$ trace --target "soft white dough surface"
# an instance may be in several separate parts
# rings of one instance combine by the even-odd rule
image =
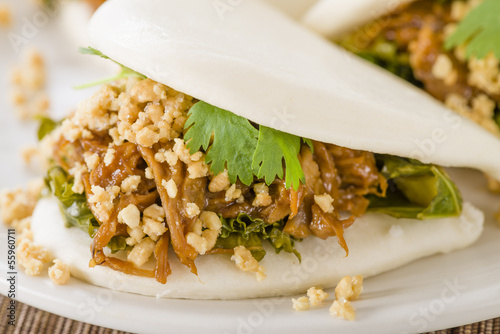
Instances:
[[[199,99],[228,110],[255,122],[301,136],[351,148],[415,158],[424,162],[447,166],[473,167],[488,173],[500,180],[500,155],[490,153],[500,151],[500,140],[472,122],[453,113],[422,91],[322,39],[271,7],[257,1],[244,1],[221,19],[211,1],[201,0],[111,0],[101,6],[91,20],[89,33],[92,45],[113,59],[153,79]]]
[[[482,230],[484,218],[483,213],[468,203],[464,203],[463,213],[460,217],[423,221],[404,219],[397,219],[381,214],[368,214],[358,220],[344,232],[350,251],[348,258],[337,242],[337,238],[330,238],[325,241],[312,237],[296,245],[303,258],[300,264],[294,255],[285,253],[276,255],[272,249],[267,249],[267,256],[260,262],[266,269],[267,278],[260,282],[256,280],[255,274],[239,271],[229,256],[217,255],[200,256],[196,261],[199,277],[192,274],[177,259],[172,250],[169,252],[172,274],[165,285],[160,284],[153,279],[126,275],[104,267],[89,268],[91,238],[83,231],[76,228],[65,228],[56,198],[45,198],[40,200],[34,213],[31,227],[34,233],[35,242],[47,248],[53,256],[70,265],[72,275],[93,284],[117,290],[146,295],[169,298],[220,299],[248,298],[302,293],[312,286],[333,287],[343,276],[361,274],[366,278],[403,265],[419,258],[438,253],[445,253],[468,246],[478,238]]]
[[[390,13],[395,10],[399,6],[414,0],[320,0],[305,13],[301,20],[306,26],[319,33],[330,38],[337,38],[348,32],[360,27],[365,23],[376,20],[382,16]]]

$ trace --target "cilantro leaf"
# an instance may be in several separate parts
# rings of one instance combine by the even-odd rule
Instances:
[[[269,128],[264,126],[260,126],[258,142],[256,150],[253,159],[252,169],[258,169],[257,178],[264,178],[267,184],[272,183],[276,177],[283,179],[283,160],[285,161],[286,171],[286,188],[294,187],[297,190],[301,181],[305,185],[305,176],[299,161],[297,157],[300,151],[301,143],[301,138],[293,135]]]
[[[300,182],[305,183],[305,177],[298,156],[301,147],[302,141],[313,149],[313,145],[311,139],[306,139],[263,126],[259,126],[259,131],[246,119],[230,112],[201,101],[193,106],[188,113],[189,117],[185,124],[185,129],[188,129],[184,136],[187,146],[192,154],[202,149],[207,152],[205,161],[215,175],[227,168],[231,183],[235,183],[238,177],[244,185],[249,185],[253,182],[254,176],[265,181],[269,186],[278,176],[281,180],[286,173],[286,186],[298,189]],[[285,173],[283,169],[283,160],[285,164]]]
[[[454,33],[445,40],[445,48],[449,50],[461,44],[467,43],[466,52],[466,57],[474,56],[478,58],[484,58],[489,52],[493,52],[497,58],[500,58],[500,1],[496,0],[486,0],[471,11],[461,22]]]
[[[189,117],[184,127],[189,129],[184,136],[184,138],[192,155],[202,148],[207,152],[206,159],[206,163],[210,165],[211,170],[216,174],[222,172],[226,167],[231,183],[235,183],[238,177],[244,185],[249,185],[253,182],[252,159],[257,146],[258,130],[253,127],[247,119],[236,115],[230,112],[216,107],[204,102],[200,101],[193,106],[188,113]],[[213,142],[211,139],[213,134]]]
[[[86,48],[79,48],[80,53],[85,54],[98,56],[104,59],[110,60],[119,65],[121,69],[120,73],[115,76],[87,84],[81,85],[74,88],[78,89],[82,89],[91,87],[103,84],[114,81],[119,79],[134,76],[132,77],[137,77],[142,79],[146,79],[146,76],[143,75],[115,61],[110,58],[99,51],[91,47]]]

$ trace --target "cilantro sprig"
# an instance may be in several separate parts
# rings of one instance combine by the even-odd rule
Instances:
[[[467,58],[474,56],[478,58],[484,58],[488,53],[493,52],[496,57],[500,59],[500,1],[496,0],[486,0],[475,8],[462,20],[453,34],[449,36],[445,42],[445,48],[449,50],[459,45],[466,44],[466,54]]]
[[[263,126],[256,128],[246,119],[230,112],[201,101],[193,106],[188,113],[189,117],[185,125],[187,131],[184,136],[187,146],[192,154],[202,149],[206,151],[206,163],[210,165],[212,172],[217,174],[227,169],[231,183],[235,183],[238,178],[244,185],[249,185],[253,182],[254,176],[265,181],[269,185],[277,178],[283,178],[284,173],[287,188],[293,187],[296,191],[300,184],[305,184],[305,176],[298,158],[302,141],[312,147],[312,141]],[[285,165],[285,173],[283,169],[283,161]]]
[[[91,47],[86,48],[79,48],[80,53],[90,55],[98,56],[104,59],[110,60],[115,63],[121,67],[121,71],[115,76],[109,78],[105,78],[98,81],[87,84],[81,85],[74,88],[78,89],[82,89],[91,87],[103,84],[114,81],[119,79],[134,76],[132,77],[137,77],[142,79],[146,79],[146,76],[143,75],[117,62],[105,55],[101,52]]]

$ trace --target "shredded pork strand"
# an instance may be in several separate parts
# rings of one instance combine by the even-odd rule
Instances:
[[[168,251],[170,243],[177,258],[196,275],[195,260],[199,254],[233,254],[235,250],[209,247],[195,247],[188,243],[186,235],[200,234],[200,215],[209,211],[225,218],[235,218],[242,213],[271,224],[283,220],[285,233],[301,240],[312,235],[324,239],[335,235],[347,254],[349,250],[342,234],[367,208],[368,203],[363,195],[372,194],[384,195],[387,184],[377,169],[373,154],[314,141],[314,151],[304,144],[298,157],[307,181],[296,190],[287,189],[284,180],[277,179],[268,186],[256,178],[250,186],[238,182],[227,186],[224,174],[218,177],[223,186],[210,185],[213,178],[204,162],[204,151],[191,155],[182,139],[187,112],[196,101],[190,97],[149,79],[128,78],[104,86],[90,99],[84,103],[53,134],[54,162],[81,179],[89,206],[99,224],[91,246],[92,256],[90,266],[102,265],[129,274],[155,278],[159,283],[166,283],[171,271]],[[154,249],[133,263],[105,254],[104,250],[112,237],[125,236],[130,247],[137,247],[143,237],[155,243]],[[118,214],[131,205],[136,207],[141,217],[135,216],[132,228]],[[149,254],[155,264],[153,271],[135,266],[147,262]],[[326,212],[315,201],[315,197],[325,199],[332,208]],[[341,219],[340,212],[350,212],[350,218]]]

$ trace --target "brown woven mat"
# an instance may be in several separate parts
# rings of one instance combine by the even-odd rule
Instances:
[[[61,317],[21,303],[17,303],[16,308],[17,323],[15,327],[8,325],[6,320],[7,310],[9,299],[0,294],[0,333],[4,334],[19,333],[53,334],[51,333],[78,334],[96,333],[103,334],[127,334],[125,332],[109,329],[80,322]],[[446,330],[439,331],[428,333],[431,334],[500,334],[500,318]]]

